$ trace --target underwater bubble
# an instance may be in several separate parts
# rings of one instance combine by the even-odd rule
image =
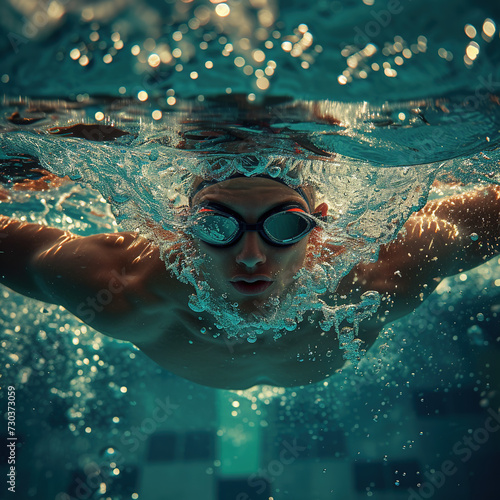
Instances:
[[[113,201],[118,204],[121,204],[127,202],[129,199],[130,198],[126,195],[122,195],[115,193],[113,196]]]
[[[319,321],[319,325],[322,330],[326,332],[330,332],[333,326],[333,320],[328,320],[324,319]]]
[[[268,170],[269,175],[272,177],[277,177],[279,176],[281,172],[281,168],[278,166],[271,166]]]
[[[191,295],[189,299],[188,304],[189,308],[195,312],[203,312],[204,308],[202,303],[196,295]]]
[[[117,451],[115,448],[111,447],[107,447],[100,451],[100,456],[104,458],[111,459],[117,456]]]
[[[477,241],[479,238],[478,234],[474,232],[470,234],[470,239],[473,241]]]

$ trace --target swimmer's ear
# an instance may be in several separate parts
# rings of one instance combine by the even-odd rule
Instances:
[[[321,203],[321,204],[317,206],[314,212],[316,213],[321,212],[322,217],[323,216],[327,216],[328,210],[328,205],[325,203]]]

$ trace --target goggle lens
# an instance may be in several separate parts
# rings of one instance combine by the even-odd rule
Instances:
[[[311,225],[305,217],[301,217],[297,212],[283,212],[272,215],[264,222],[264,229],[268,235],[274,240],[283,244],[292,243],[297,241],[307,234],[311,228]]]
[[[246,224],[229,214],[221,213],[217,210],[203,208],[196,216],[193,231],[196,237],[209,244],[216,246],[228,246],[237,241],[243,232],[249,230],[257,230],[268,243],[280,246],[292,245],[297,242],[310,232],[316,224],[313,218],[307,214],[302,209],[294,208],[269,215],[264,221],[254,225]]]
[[[195,227],[195,233],[204,241],[210,244],[218,245],[222,245],[226,244],[236,237],[239,227],[236,221],[232,218],[213,213],[206,213],[208,214],[203,214],[197,219],[197,223]]]

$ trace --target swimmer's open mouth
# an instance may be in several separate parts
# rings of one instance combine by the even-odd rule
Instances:
[[[271,285],[272,285],[273,281],[266,278],[267,279],[259,279],[248,281],[245,279],[238,279],[234,281],[230,281],[231,285],[239,292],[246,295],[254,295],[259,294],[263,292]]]

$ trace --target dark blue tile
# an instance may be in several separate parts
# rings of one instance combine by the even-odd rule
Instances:
[[[83,470],[76,470],[72,472],[71,477],[68,484],[66,488],[66,493],[72,498],[91,498],[98,489],[99,485],[95,478],[99,479],[98,476],[87,476]]]
[[[410,488],[417,488],[417,484],[422,481],[422,476],[420,475],[421,467],[418,461],[414,460],[399,460],[395,461],[390,461],[388,466],[391,476],[390,481],[393,489],[401,491]]]
[[[176,433],[170,432],[159,432],[153,434],[150,438],[149,443],[149,447],[147,456],[147,460],[151,462],[160,461],[171,461],[179,458],[178,447],[178,437]]]
[[[112,485],[109,489],[110,493],[123,495],[123,498],[130,498],[131,494],[138,491],[139,485],[139,481],[140,471],[137,465],[126,465],[120,469],[120,474],[114,478],[113,477]]]
[[[362,462],[360,463],[354,463],[354,481],[356,490],[362,492],[366,492],[368,487],[371,490],[382,490],[387,489],[389,485],[386,476],[386,469],[387,465],[382,462]]]
[[[451,390],[447,392],[421,391],[413,394],[414,406],[415,410],[418,416],[422,417],[429,416],[442,416],[458,414],[467,414],[482,413],[483,409],[479,406],[480,399],[479,393],[472,387],[464,387]]]
[[[216,500],[268,500],[271,495],[271,490],[269,482],[264,478],[255,476],[250,476],[238,479],[231,479],[219,478],[217,482]]]

